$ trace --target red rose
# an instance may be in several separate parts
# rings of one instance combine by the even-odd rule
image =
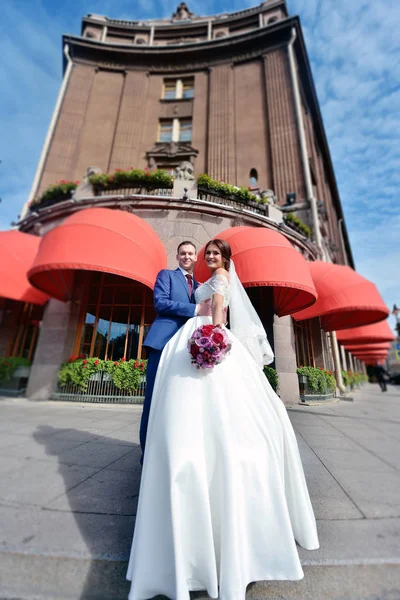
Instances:
[[[204,351],[203,355],[203,359],[206,360],[208,360],[210,357],[211,356],[209,352],[208,351]]]
[[[192,344],[190,348],[190,353],[191,351],[192,356],[196,357],[199,353],[199,348],[196,344]]]
[[[86,365],[88,361],[87,360],[86,358],[84,361],[83,359],[83,365]]]
[[[72,362],[76,359],[75,358],[74,356],[70,356],[68,362]]]
[[[97,366],[98,365],[100,361],[97,359],[94,364]]]
[[[215,326],[210,324],[208,325],[204,325],[202,328],[202,335],[207,337],[211,336],[215,327],[213,327]]]
[[[137,360],[134,365],[135,368],[138,368],[139,366],[139,364]]]
[[[224,337],[222,333],[217,332],[213,334],[212,339],[216,344],[220,344],[224,341]]]
[[[118,365],[118,361],[115,361],[114,364],[116,367]]]
[[[125,362],[126,360],[126,358],[124,357],[120,359],[122,361],[120,362]]]

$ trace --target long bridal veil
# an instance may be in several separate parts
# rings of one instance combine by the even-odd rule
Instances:
[[[266,332],[260,319],[247,294],[237,274],[233,259],[230,262],[230,291],[231,295],[230,304],[230,328],[233,333],[247,349],[260,367],[270,364],[274,359],[274,354],[268,340]]]

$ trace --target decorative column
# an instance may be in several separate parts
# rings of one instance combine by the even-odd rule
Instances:
[[[266,88],[268,121],[269,125],[273,179],[273,188],[280,204],[285,204],[287,192],[297,192],[298,202],[305,200],[304,177],[301,162],[298,134],[293,96],[291,86],[287,52],[283,49],[276,49],[263,56],[264,61]]]
[[[219,180],[235,185],[236,180],[235,123],[234,92],[234,71],[232,65],[223,65],[210,69],[209,116],[208,141],[208,173],[211,178]]]
[[[145,72],[141,71],[129,71],[125,76],[124,85],[111,152],[109,171],[113,171],[116,168],[128,169],[132,167],[138,168],[141,160],[141,150],[143,134],[143,130],[145,122],[145,111],[149,81],[149,78]],[[155,132],[157,124],[155,122],[154,126]]]
[[[350,352],[349,351],[348,357],[349,355],[349,361],[350,369],[353,373],[355,369],[354,368],[353,358]]]
[[[343,370],[347,371],[348,370],[347,366],[346,355],[345,347],[344,349],[343,345],[340,345],[341,356],[342,360]]]
[[[297,365],[294,333],[292,320],[290,316],[280,317],[274,316],[274,322],[273,326],[274,338],[275,364],[279,379],[279,393],[282,401],[287,405],[298,404],[300,395],[299,385],[297,371]]]
[[[32,365],[27,390],[27,399],[32,400],[41,401],[49,399],[57,383],[57,375],[60,365],[66,358],[69,348],[67,347],[69,331],[70,311],[71,309],[70,302],[66,303],[51,299],[46,307],[43,318],[37,346],[34,359]]]

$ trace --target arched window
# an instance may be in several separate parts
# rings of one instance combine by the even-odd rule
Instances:
[[[252,168],[250,172],[250,186],[254,187],[255,186],[257,185],[258,179],[258,174],[256,169]]]

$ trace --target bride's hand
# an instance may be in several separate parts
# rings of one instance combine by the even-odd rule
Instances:
[[[210,299],[209,299],[199,303],[199,307],[196,316],[212,316],[212,310],[211,303]]]

